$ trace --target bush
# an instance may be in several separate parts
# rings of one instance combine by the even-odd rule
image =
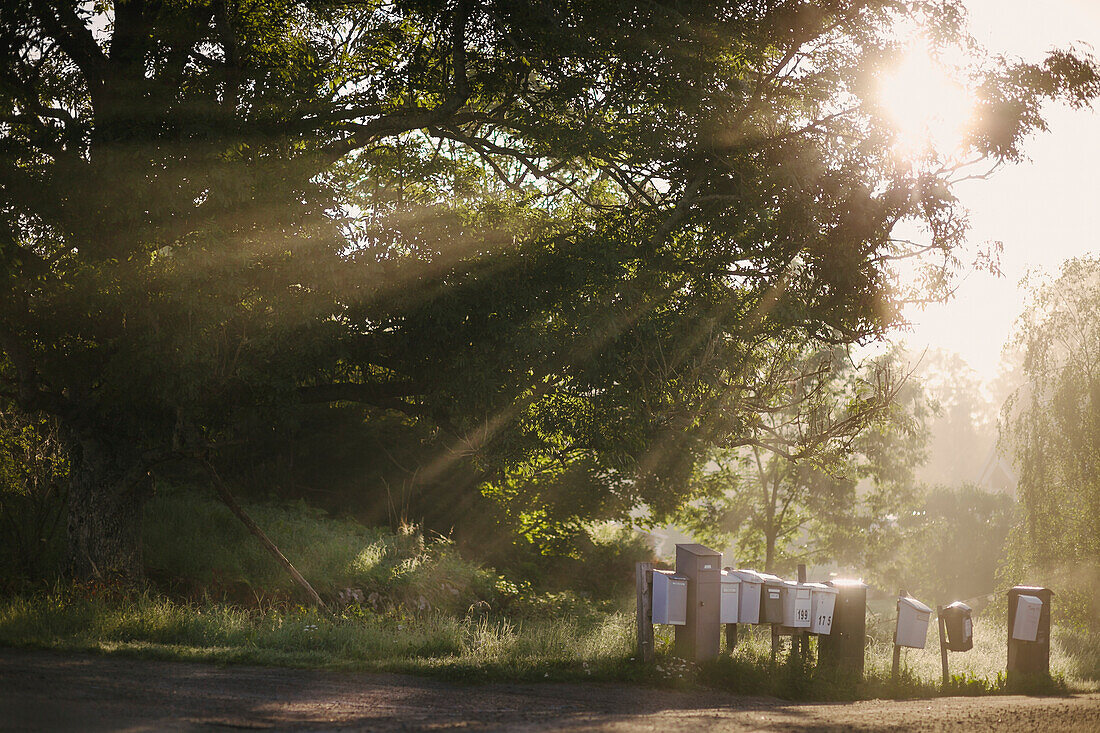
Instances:
[[[0,591],[12,592],[29,585],[54,578],[63,556],[66,483],[68,472],[68,462],[59,438],[56,424],[46,419],[28,417],[0,405]]]

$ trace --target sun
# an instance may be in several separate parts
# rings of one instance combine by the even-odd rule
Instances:
[[[892,68],[881,77],[878,90],[880,103],[896,131],[895,150],[899,156],[910,160],[936,153],[947,156],[959,151],[965,140],[974,115],[975,101],[971,92],[923,47],[915,46]]]

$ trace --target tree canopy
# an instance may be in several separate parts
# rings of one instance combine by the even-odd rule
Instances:
[[[362,404],[367,422],[396,415],[430,433],[422,480],[437,479],[460,465],[472,475],[470,501],[493,500],[529,534],[544,536],[644,506],[661,515],[683,503],[685,481],[711,447],[744,445],[779,386],[768,379],[767,359],[791,344],[866,342],[899,322],[899,303],[942,293],[965,231],[965,215],[950,192],[952,181],[1018,156],[1021,137],[1043,127],[1039,106],[1050,97],[1084,105],[1098,92],[1092,60],[1060,50],[1035,65],[982,54],[965,35],[959,3],[884,0],[655,2],[137,0],[87,3],[35,0],[0,7],[0,278],[4,278],[0,334],[4,394],[24,409],[56,415],[72,452],[69,565],[76,575],[140,572],[136,528],[149,471],[171,460],[217,455],[264,436],[305,404]],[[969,52],[978,119],[961,153],[932,151],[918,160],[901,160],[892,147],[895,133],[875,97],[875,79],[903,51],[894,29],[903,16],[921,23],[931,44]],[[895,262],[908,257],[928,264],[927,279],[899,290]],[[920,221],[925,237],[916,243],[893,236],[900,221]]]

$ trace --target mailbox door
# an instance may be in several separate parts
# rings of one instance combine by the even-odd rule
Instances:
[[[763,586],[762,598],[761,623],[783,623],[782,591],[782,585],[778,583],[766,582]]]
[[[795,616],[793,626],[797,628],[809,628],[811,620],[811,610],[812,606],[811,597],[811,590],[806,587],[800,587],[795,590]]]
[[[1017,599],[1017,605],[1012,634],[1013,638],[1022,641],[1036,641],[1038,633],[1039,623],[1042,610],[1042,601],[1038,597],[1029,595],[1019,595]]]
[[[900,646],[923,649],[926,645],[928,627],[931,611],[924,608],[915,607],[902,600],[899,606],[896,634],[896,643]]]
[[[656,624],[682,625],[686,623],[687,579],[667,572],[655,571],[653,575],[653,596],[652,621]]]
[[[721,585],[721,600],[720,623],[727,624],[739,622],[739,611],[741,582],[724,579]]]
[[[742,581],[741,586],[739,616],[739,623],[752,624],[760,623],[761,587],[761,583]]]
[[[810,632],[817,634],[830,634],[837,593],[828,591],[815,589],[812,593],[811,602],[811,617]]]

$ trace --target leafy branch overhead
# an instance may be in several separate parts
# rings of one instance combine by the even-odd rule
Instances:
[[[3,398],[58,417],[73,455],[70,563],[78,575],[100,566],[133,573],[139,561],[133,525],[145,493],[141,457],[159,451],[205,452],[214,460],[299,420],[315,403],[335,405],[369,425],[399,423],[423,438],[417,477],[469,476],[468,501],[490,500],[535,535],[649,506],[658,514],[682,504],[686,482],[713,445],[782,444],[763,415],[783,388],[770,366],[799,344],[840,345],[870,341],[897,323],[902,301],[938,297],[949,285],[966,219],[949,185],[1018,157],[1021,138],[1043,127],[1039,106],[1050,97],[1086,105],[1100,90],[1092,58],[1059,50],[1037,65],[980,55],[962,30],[958,4],[869,0],[650,3],[473,1],[176,0],[81,3],[32,0],[0,6],[0,343]],[[960,156],[937,154],[906,163],[893,154],[895,131],[872,93],[875,79],[902,51],[892,29],[906,16],[932,29],[934,42],[969,52],[981,118]],[[928,266],[929,280],[910,290],[900,288],[896,262],[914,258]],[[894,236],[894,226],[910,220],[924,227],[920,242]],[[853,420],[870,404],[852,403]]]

